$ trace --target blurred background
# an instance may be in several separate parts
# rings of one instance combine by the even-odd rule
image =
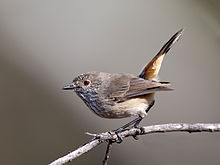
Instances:
[[[141,125],[148,125],[181,122],[194,123],[198,122],[211,123],[220,122],[220,64],[220,2],[216,0],[191,0],[181,1],[169,0],[165,1],[161,0],[67,0],[63,1],[55,0],[0,0],[0,73],[1,77],[0,86],[1,90],[0,101],[0,164],[33,165],[46,164],[68,153],[91,139],[85,132],[95,133],[114,129],[133,119],[132,118],[117,120],[102,119],[93,114],[73,92],[60,90],[64,85],[69,83],[78,74],[89,71],[101,71],[113,73],[118,72],[138,74],[141,70],[152,58],[172,35],[181,28],[185,28],[184,34],[180,41],[175,45],[165,58],[160,74],[160,80],[171,81],[174,91],[157,93],[155,106],[151,110],[148,116],[142,121]],[[113,146],[109,164],[129,164],[168,165],[176,164],[180,165],[193,164],[205,165],[210,164],[215,165],[219,164],[220,140],[220,133],[168,133],[143,136],[137,141],[131,138],[126,139],[122,144]],[[68,164],[101,164],[107,144],[103,144]]]

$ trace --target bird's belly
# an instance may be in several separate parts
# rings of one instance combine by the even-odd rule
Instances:
[[[114,105],[110,105],[106,106],[104,112],[102,113],[102,117],[109,118],[123,118],[132,116],[136,116],[141,115],[139,116],[144,117],[147,115],[146,110],[151,102],[152,102],[154,94],[148,94],[148,95],[136,97],[132,98],[122,102],[116,103]]]
[[[136,116],[140,115],[140,116],[144,117],[146,116],[146,112],[144,111],[148,108],[148,104],[149,105],[147,100],[143,98],[134,98],[130,99],[120,103],[117,103],[114,107],[114,113],[115,113],[119,116],[123,117],[124,116],[128,117],[129,116]]]

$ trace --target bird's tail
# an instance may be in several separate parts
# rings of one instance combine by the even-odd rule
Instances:
[[[169,41],[164,45],[158,53],[143,70],[140,74],[139,77],[143,78],[147,80],[156,80],[157,77],[162,63],[163,59],[166,54],[170,49],[178,40],[181,36],[183,32],[183,29],[181,29],[171,37]]]

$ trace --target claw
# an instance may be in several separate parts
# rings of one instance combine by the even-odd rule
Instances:
[[[122,136],[117,133],[116,132],[117,138],[116,144],[117,143],[119,144],[123,142],[123,140]]]
[[[142,131],[141,132],[140,134],[144,134],[145,131],[143,127],[138,128]]]
[[[123,138],[119,133],[123,132],[121,129],[120,132],[117,128],[116,130],[111,130],[113,131],[108,132],[111,136],[112,134],[117,136],[117,138],[113,138],[116,140],[112,141],[118,143],[118,144],[123,142]]]

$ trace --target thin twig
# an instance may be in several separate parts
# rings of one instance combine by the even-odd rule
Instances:
[[[103,165],[107,165],[108,160],[110,156],[111,149],[113,144],[112,140],[109,140],[106,151],[105,156],[103,161]]]
[[[125,138],[131,136],[135,137],[133,136],[148,134],[155,133],[176,132],[190,132],[188,133],[197,132],[220,132],[220,123],[214,124],[205,124],[201,123],[193,124],[181,123],[178,123],[174,124],[167,124],[148,126],[140,128],[132,128],[128,130],[122,132],[117,134],[123,138]],[[95,134],[91,134],[89,135],[96,137],[91,140],[91,141],[80,147],[74,151],[65,156],[61,157],[48,165],[62,165],[73,160],[83,154],[105,141],[109,141],[110,140],[113,142],[117,142],[118,138],[116,134],[107,132],[103,132],[105,133]]]

